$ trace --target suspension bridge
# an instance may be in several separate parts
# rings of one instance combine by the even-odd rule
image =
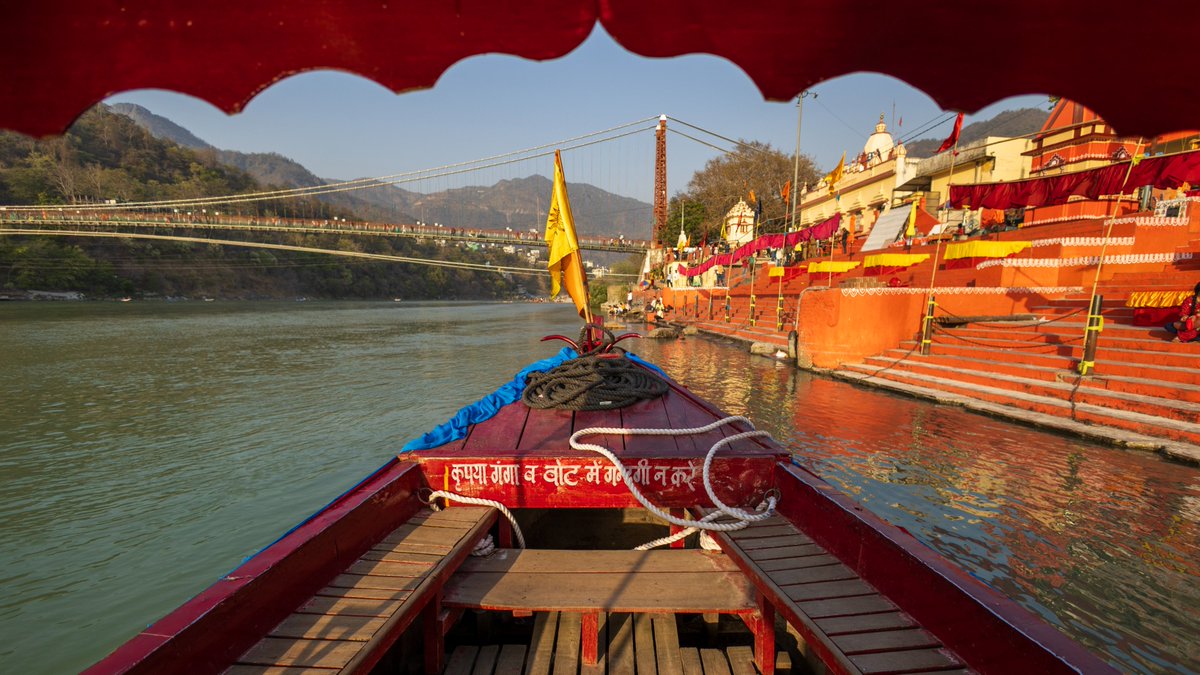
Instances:
[[[471,200],[489,187],[543,173],[545,163],[557,148],[571,158],[568,182],[578,188],[603,186],[602,197],[582,200],[572,192],[581,250],[635,255],[651,247],[650,232],[663,230],[667,212],[666,161],[667,116],[651,117],[579,136],[506,153],[414,171],[311,186],[202,197],[104,203],[0,206],[0,235],[123,238],[148,239],[298,251],[417,264],[517,273],[544,273],[544,267],[504,267],[442,259],[368,254],[356,251],[297,245],[294,238],[282,243],[280,235],[337,235],[341,237],[392,237],[431,241],[446,246],[534,250],[547,247],[541,235],[550,193],[535,199],[535,204],[515,206],[520,216],[485,210]],[[378,194],[390,188],[401,188],[410,202],[399,210],[435,214],[438,223],[410,217],[393,222],[315,213],[314,200],[329,201],[332,195]],[[654,204],[629,207],[625,195],[644,191],[645,184],[632,185],[629,180],[645,181],[629,168],[653,165]],[[726,137],[675,119],[681,125],[710,135],[708,141],[672,128],[673,133],[718,152],[732,152],[720,144],[738,144]],[[441,196],[437,211],[427,204],[430,194]],[[636,231],[641,236],[626,236],[621,227]],[[603,203],[605,199],[623,200],[621,205]],[[344,213],[353,210],[338,202]]]

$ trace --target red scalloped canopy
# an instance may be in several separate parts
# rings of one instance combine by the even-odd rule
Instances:
[[[561,57],[582,43],[598,20],[621,45],[640,55],[661,57],[703,52],[723,56],[741,67],[769,100],[786,100],[820,81],[862,70],[893,75],[926,92],[943,108],[972,112],[1007,96],[1042,92],[1086,103],[1122,134],[1148,136],[1197,127],[1200,105],[1184,56],[1200,15],[1200,3],[1156,2],[1151,15],[1140,14],[1131,3],[1111,0],[1017,0],[986,2],[843,0],[772,0],[745,3],[714,0],[517,0],[512,2],[415,0],[336,1],[332,0],[26,0],[0,21],[0,127],[40,136],[60,132],[88,107],[113,94],[134,89],[163,88],[197,96],[232,114],[274,81],[298,72],[329,68],[357,73],[397,92],[433,86],[440,74],[462,58],[485,53],[502,53],[540,60]]]

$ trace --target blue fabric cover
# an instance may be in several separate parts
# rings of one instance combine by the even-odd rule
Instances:
[[[520,371],[512,380],[478,401],[460,409],[453,418],[429,432],[403,446],[400,452],[429,449],[463,438],[467,435],[469,425],[485,421],[491,418],[504,406],[519,400],[526,385],[527,376],[533,372],[546,372],[576,357],[577,353],[569,347],[565,347],[554,356],[532,363]]]
[[[519,400],[526,385],[527,376],[531,373],[548,371],[576,357],[577,353],[569,347],[565,347],[554,356],[531,364],[520,371],[512,380],[482,399],[459,410],[453,418],[420,437],[409,442],[401,449],[401,453],[438,447],[452,441],[464,438],[467,434],[469,425],[483,422],[495,416],[502,407]],[[631,360],[665,377],[663,371],[656,366],[638,357],[630,352],[625,355]]]

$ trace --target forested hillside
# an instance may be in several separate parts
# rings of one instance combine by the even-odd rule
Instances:
[[[523,288],[540,292],[542,279],[405,264],[363,261],[332,256],[180,242],[121,239],[4,236],[0,238],[0,291],[35,290],[80,291],[93,298],[129,295],[252,298],[326,297],[331,298],[492,298],[512,296]],[[54,212],[58,206],[207,197],[271,189],[246,173],[218,162],[214,149],[193,150],[158,139],[129,119],[99,106],[81,117],[66,135],[38,142],[13,133],[0,133],[0,205],[44,205]],[[494,250],[479,251],[400,238],[259,234],[257,241],[413,257],[530,267],[526,259]],[[262,201],[220,206],[228,213],[262,217],[355,218],[358,214],[311,199],[291,199],[284,201]],[[174,234],[231,239],[245,236],[234,232],[173,230]],[[0,226],[15,215],[0,212]]]

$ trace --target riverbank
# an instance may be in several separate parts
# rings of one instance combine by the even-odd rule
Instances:
[[[765,342],[737,330],[715,330],[706,324],[671,322],[672,326],[680,332],[691,325],[697,335],[737,345],[755,354],[775,360],[785,360],[798,368],[860,386],[885,390],[943,405],[958,407],[976,413],[1028,426],[1127,449],[1155,452],[1170,460],[1200,466],[1200,445],[1174,441],[1130,430],[1085,423],[1080,421],[1027,409],[991,402],[975,397],[938,389],[937,386],[919,386],[842,368],[825,368],[797,361],[794,347],[777,341]],[[1130,414],[1131,421],[1138,422],[1137,418]],[[1122,411],[1111,411],[1118,415]]]

